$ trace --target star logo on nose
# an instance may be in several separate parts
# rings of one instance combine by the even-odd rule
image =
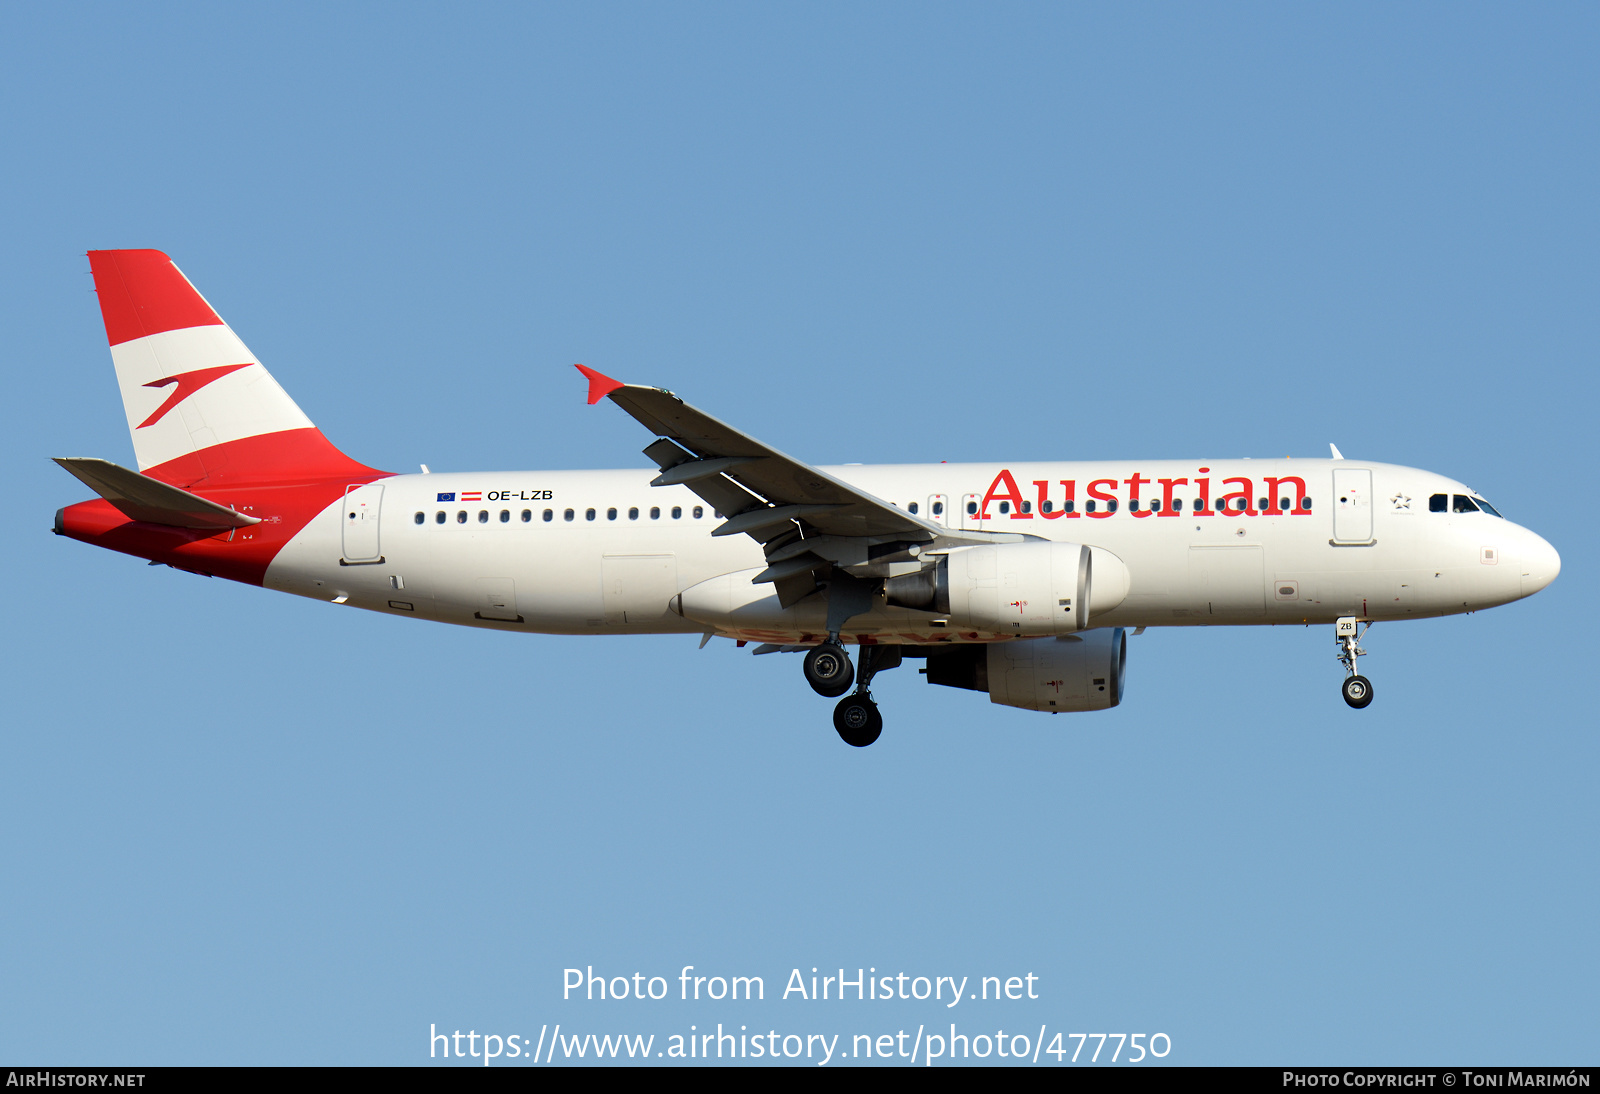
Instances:
[[[1410,505],[1411,498],[1401,493],[1398,493],[1390,498],[1394,510],[1408,510]]]

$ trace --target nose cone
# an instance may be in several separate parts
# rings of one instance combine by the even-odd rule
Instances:
[[[1545,588],[1558,576],[1561,566],[1559,554],[1546,540],[1530,532],[1520,551],[1522,565],[1521,590],[1523,597],[1529,596]]]

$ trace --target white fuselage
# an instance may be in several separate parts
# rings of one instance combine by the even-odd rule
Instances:
[[[1017,533],[1102,548],[1123,560],[1130,578],[1127,596],[1112,610],[1093,616],[1093,626],[1324,623],[1343,617],[1384,620],[1468,612],[1529,596],[1554,578],[1560,562],[1550,545],[1531,531],[1485,512],[1430,511],[1430,496],[1471,496],[1464,485],[1424,470],[1348,460],[1234,460],[846,466],[823,470],[885,501],[948,527]],[[459,624],[551,633],[714,632],[743,640],[813,642],[824,632],[824,597],[781,609],[772,585],[749,582],[766,564],[760,545],[744,535],[712,537],[719,517],[686,487],[649,487],[650,470],[422,474],[390,477],[359,487],[313,519],[276,557],[265,576],[267,587],[369,609]],[[845,640],[921,642],[990,640],[998,634],[954,633],[930,613],[886,606],[880,598],[874,609],[849,621]],[[1215,511],[1219,499],[1249,489],[1245,511]],[[1072,513],[1062,512],[1069,482],[1075,494]],[[1289,479],[1304,481],[1305,508]],[[1282,499],[1268,498],[1268,482],[1278,482]],[[1192,510],[1202,492],[1210,503],[1201,514]]]

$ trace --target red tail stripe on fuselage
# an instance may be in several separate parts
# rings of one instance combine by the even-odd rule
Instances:
[[[191,490],[200,496],[260,518],[261,523],[230,533],[183,529],[133,520],[100,498],[68,506],[59,514],[58,531],[69,538],[187,570],[258,585],[278,552],[328,506],[338,501],[350,486],[393,476],[360,464],[341,454],[314,428],[248,438],[212,447],[149,470],[145,473]]]
[[[257,486],[245,494],[206,490],[209,498],[261,517],[263,522],[231,533],[185,529],[131,520],[105,500],[86,501],[64,508],[58,516],[58,531],[69,538],[190,571],[256,585],[263,584],[265,573],[278,552],[312,520],[341,497],[347,484],[329,482],[286,486]],[[248,496],[249,503],[241,505],[238,499]]]

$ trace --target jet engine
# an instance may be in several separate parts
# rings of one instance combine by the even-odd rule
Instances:
[[[888,579],[885,589],[889,605],[946,614],[958,628],[1022,635],[1066,635],[1088,628],[1091,617],[1114,609],[1127,597],[1130,581],[1127,568],[1117,556],[1103,549],[1077,544],[1040,541],[963,547],[939,558],[935,566],[913,574]]]
[[[1119,704],[1125,689],[1126,637],[1123,628],[1107,628],[1053,638],[1039,638],[957,646],[940,653],[928,653],[926,673],[929,683],[988,692],[992,703],[1048,712],[1104,710]]]

